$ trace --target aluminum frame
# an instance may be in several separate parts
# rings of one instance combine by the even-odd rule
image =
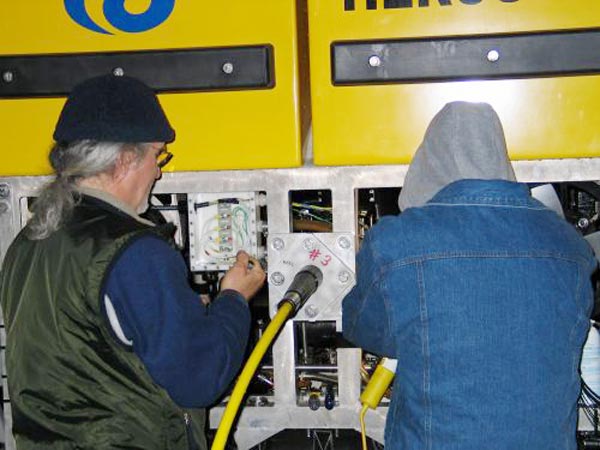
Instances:
[[[261,191],[266,193],[269,234],[290,234],[290,190],[330,189],[332,196],[333,233],[344,233],[355,237],[357,215],[356,190],[365,188],[398,187],[403,184],[408,166],[404,165],[378,166],[303,167],[295,169],[274,169],[165,173],[155,186],[154,193],[234,192]],[[284,429],[360,429],[359,418],[360,373],[361,356],[359,349],[338,349],[338,405],[331,411],[321,408],[316,411],[296,405],[296,383],[294,353],[295,345],[292,321],[284,327],[273,346],[274,376],[274,394],[269,406],[245,407],[240,415],[235,436],[239,449],[248,449]],[[600,158],[518,161],[513,163],[518,181],[525,182],[551,182],[592,181],[600,179]],[[21,198],[33,196],[51,177],[0,177],[0,260],[2,260],[10,243],[22,227]],[[368,436],[382,443],[386,408],[368,412],[366,419]],[[4,394],[6,437],[6,450],[15,449],[10,431],[12,423],[7,395],[6,370],[2,369]],[[223,413],[223,407],[215,407],[210,412],[210,425],[215,428]],[[4,349],[5,334],[2,328],[1,343]]]

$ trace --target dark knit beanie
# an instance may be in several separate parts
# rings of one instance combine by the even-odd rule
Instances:
[[[175,138],[175,134],[154,92],[140,80],[126,76],[105,75],[89,79],[75,86],[64,105],[53,135],[55,142],[71,142],[85,139],[108,142],[172,142]]]

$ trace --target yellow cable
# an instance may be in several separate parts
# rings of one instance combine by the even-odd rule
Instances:
[[[256,370],[266,351],[282,326],[294,308],[291,303],[286,302],[280,306],[276,315],[270,322],[246,363],[242,372],[237,381],[223,415],[210,450],[223,450],[225,446],[234,420],[246,390]]]
[[[360,400],[362,407],[360,414],[361,436],[363,450],[367,450],[366,430],[365,419],[366,412],[368,408],[375,409],[377,408],[384,394],[390,385],[395,375],[397,364],[396,360],[388,358],[382,358],[376,368],[367,385],[360,396]]]
[[[367,404],[363,404],[360,414],[361,437],[362,445],[362,449],[364,450],[368,450],[367,445],[366,429],[365,420],[365,416],[367,411],[369,407]]]

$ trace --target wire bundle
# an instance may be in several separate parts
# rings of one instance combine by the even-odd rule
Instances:
[[[309,218],[321,222],[330,224],[332,221],[331,215],[332,211],[332,207],[327,207],[315,205],[307,203],[301,203],[295,202],[291,204],[294,217],[300,219],[305,218]]]
[[[250,220],[250,214],[248,206],[243,204],[247,200],[243,199],[226,199],[227,202],[220,201],[206,202],[200,205],[202,207],[218,205],[218,212],[207,220],[203,225],[199,242],[200,251],[212,261],[225,263],[232,262],[235,258],[237,251],[244,250],[251,253],[252,241],[249,224]]]

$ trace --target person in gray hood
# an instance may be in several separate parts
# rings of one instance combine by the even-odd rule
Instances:
[[[422,206],[444,187],[455,181],[463,179],[476,179],[516,181],[512,165],[509,160],[502,125],[498,116],[489,104],[480,103],[454,102],[446,105],[433,119],[427,131],[425,138],[411,162],[399,199],[399,207],[401,211],[411,207]]]
[[[343,301],[343,336],[365,350],[399,360],[385,434],[386,449],[526,449],[531,450],[576,449],[577,400],[580,388],[579,362],[588,327],[593,296],[590,278],[597,263],[589,246],[568,223],[531,196],[527,185],[517,183],[508,157],[501,122],[490,105],[459,102],[447,104],[433,119],[408,171],[399,199],[401,215],[383,217],[367,234],[357,257],[357,284]]]

